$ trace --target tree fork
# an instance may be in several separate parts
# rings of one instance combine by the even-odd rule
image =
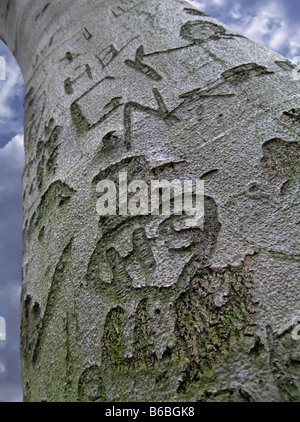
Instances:
[[[24,401],[299,401],[299,343],[293,334],[299,310],[299,161],[299,82],[292,78],[293,64],[277,54],[232,31],[220,22],[181,0],[112,0],[108,1],[58,0],[5,0],[0,4],[0,36],[18,60],[25,82],[25,165],[23,177],[24,226],[21,349]],[[130,180],[205,180],[205,217],[203,227],[184,228],[180,216],[108,216],[100,218],[96,211],[96,183],[104,178],[116,181],[119,171],[126,171]]]

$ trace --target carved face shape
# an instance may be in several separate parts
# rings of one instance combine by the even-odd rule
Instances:
[[[87,401],[91,402],[100,401],[104,401],[106,396],[103,381],[102,382],[101,372],[98,366],[95,365],[88,368],[81,374],[78,385],[78,396],[79,400],[84,402]]]
[[[97,254],[101,254],[101,259],[98,264],[98,272],[99,282],[112,283],[118,275],[111,269],[111,263],[117,261],[122,270],[123,275],[131,286],[136,288],[149,286],[168,287],[176,284],[185,266],[191,263],[191,261],[197,262],[199,267],[205,265],[214,246],[220,226],[217,217],[217,211],[214,202],[211,198],[206,198],[205,205],[206,216],[204,226],[187,228],[184,223],[185,215],[178,216],[174,215],[168,216],[159,215],[131,216],[106,216],[100,218],[100,226],[103,232],[103,238],[99,241]],[[120,171],[126,171],[128,175],[128,181],[137,180],[149,181],[159,172],[161,177],[164,171],[173,177],[176,173],[174,162],[152,169],[144,157],[133,157],[124,160],[97,175],[93,183],[109,178],[118,184],[118,176]],[[169,268],[173,268],[171,274]]]

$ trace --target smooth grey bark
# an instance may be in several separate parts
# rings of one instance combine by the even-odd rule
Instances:
[[[293,339],[299,314],[299,145],[300,111],[299,82],[292,79],[293,65],[282,57],[232,31],[215,19],[178,0],[112,0],[108,1],[58,0],[1,1],[0,10],[0,35],[19,61],[26,85],[25,106],[25,139],[26,161],[23,178],[24,226],[24,250],[21,335],[22,370],[25,401],[195,401],[299,401],[299,342]],[[103,179],[116,180],[119,170],[126,170],[131,179],[205,180],[205,222],[203,228],[184,229],[181,217],[98,217],[96,210],[96,183]]]

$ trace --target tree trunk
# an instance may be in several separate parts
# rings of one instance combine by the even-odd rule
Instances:
[[[23,178],[24,246],[21,335],[21,350],[24,401],[292,401],[300,399],[298,322],[300,285],[299,280],[299,143],[300,111],[299,83],[292,78],[293,65],[282,57],[230,30],[220,22],[180,0],[53,0],[2,0],[0,8],[0,35],[20,63],[26,86],[25,103],[25,141],[26,161]],[[97,182],[108,179],[117,183],[120,171],[128,173],[128,180],[205,180],[204,226],[184,227],[183,216],[126,215],[98,216],[97,209]]]

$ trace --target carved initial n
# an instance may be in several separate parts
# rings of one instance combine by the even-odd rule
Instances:
[[[175,122],[179,122],[181,120],[173,114],[173,111],[168,111],[168,110],[161,95],[158,90],[154,87],[153,91],[155,99],[158,105],[158,109],[154,109],[140,104],[132,101],[127,103],[124,108],[124,127],[125,143],[128,151],[131,149],[131,115],[132,111],[140,111],[157,117],[160,119],[164,120],[165,123],[169,125]]]

